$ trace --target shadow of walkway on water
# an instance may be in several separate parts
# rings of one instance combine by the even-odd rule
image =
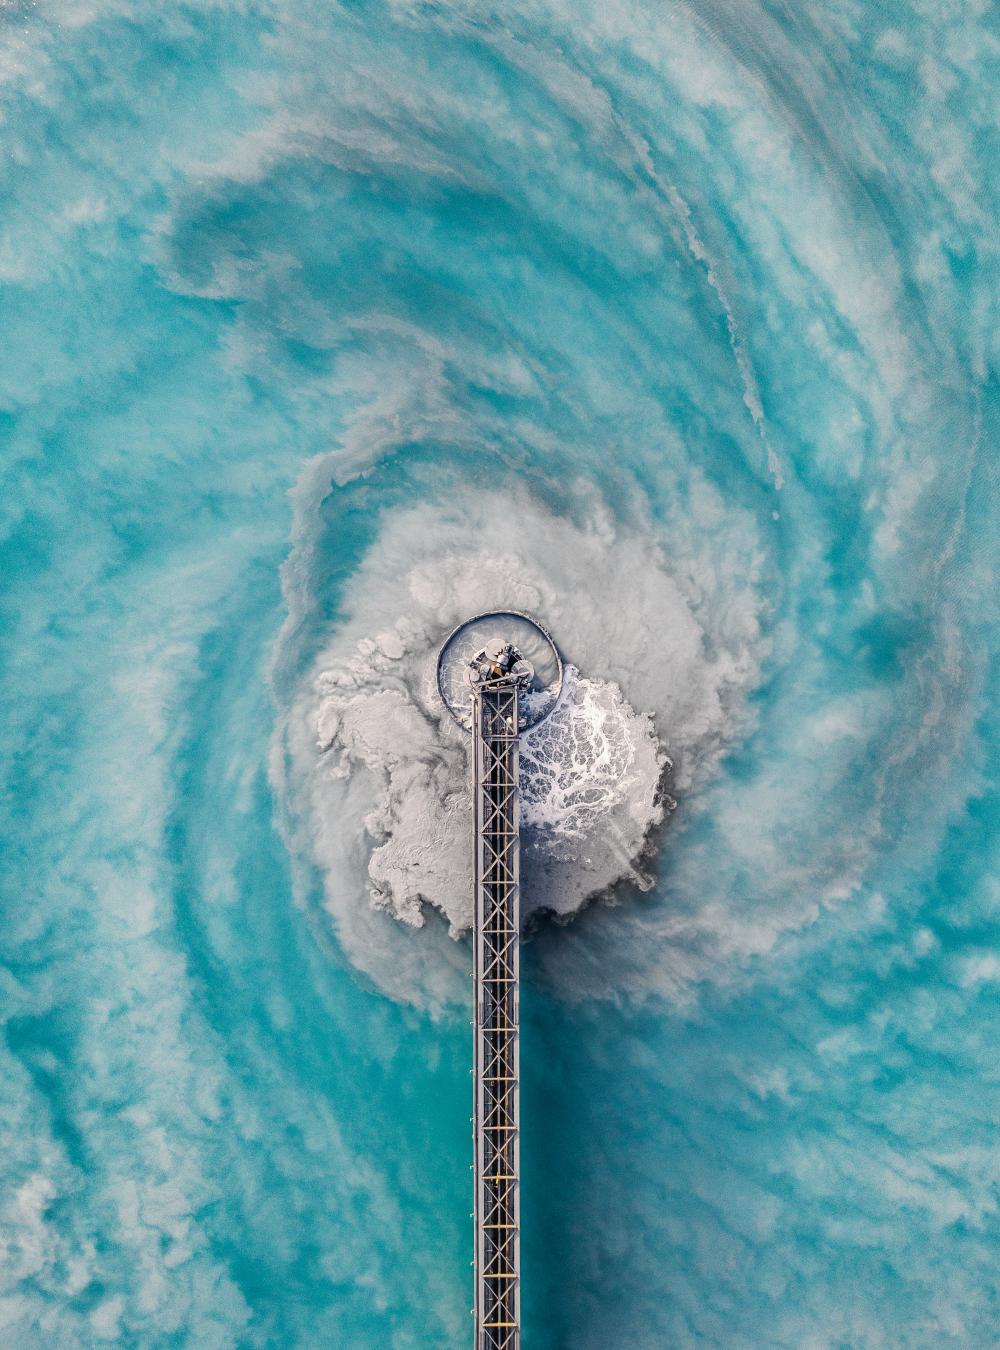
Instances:
[[[670,1121],[670,1102],[659,1102],[660,1079],[642,1070],[662,1024],[649,1015],[605,1003],[567,1004],[542,991],[533,976],[546,942],[559,940],[559,929],[540,932],[523,950],[521,1006],[522,1310],[525,1343],[537,1350],[604,1350],[609,1346],[662,1347],[667,1326],[676,1321],[668,1310],[670,1295],[663,1281],[672,1244],[659,1229],[670,1213],[669,1141],[677,1126]]]

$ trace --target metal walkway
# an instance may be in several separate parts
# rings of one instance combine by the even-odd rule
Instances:
[[[475,820],[476,830],[475,903],[474,1130],[475,1152],[475,1350],[520,1350],[518,1027],[519,933],[518,682],[505,678],[490,681],[473,692],[473,726],[475,741]]]

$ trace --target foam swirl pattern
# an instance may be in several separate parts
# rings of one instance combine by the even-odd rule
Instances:
[[[467,742],[434,698],[436,646],[468,614],[505,607],[540,615],[571,668],[566,703],[526,746],[528,849],[540,909],[523,965],[524,1325],[533,1350],[723,1346],[990,1347],[998,1316],[997,695],[997,22],[985,0],[773,1],[332,0],[13,0],[0,15],[0,301],[3,850],[0,1344],[13,1347],[459,1347],[468,1343],[468,951],[463,939]]]

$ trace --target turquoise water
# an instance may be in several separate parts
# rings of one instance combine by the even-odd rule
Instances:
[[[582,672],[615,681],[675,759],[677,811],[663,829],[653,888],[540,931],[524,951],[524,1342],[530,1348],[992,1346],[1000,1323],[996,713],[998,53],[996,12],[983,0],[518,4],[15,0],[0,14],[2,523],[3,1011],[0,1343],[12,1347],[453,1347],[470,1343],[467,949],[432,914],[420,929],[371,908],[365,885],[373,779],[359,772],[329,797],[313,762],[317,678],[348,642],[415,613],[427,645],[471,596],[454,577],[479,558],[498,602],[534,601]]]

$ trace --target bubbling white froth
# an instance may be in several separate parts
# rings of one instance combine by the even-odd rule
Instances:
[[[407,668],[424,671],[429,653],[411,650],[399,629],[388,643],[362,641],[349,664],[322,672],[318,680],[317,743],[324,769],[335,782],[364,771],[376,785],[375,800],[363,823],[372,845],[368,866],[368,892],[374,904],[414,927],[424,924],[424,905],[432,905],[447,918],[452,936],[458,936],[472,924],[471,817],[471,735],[449,735],[436,709],[426,706],[419,682],[408,682]],[[626,878],[648,885],[635,865],[651,828],[663,819],[663,801],[658,786],[667,761],[650,718],[631,710],[615,684],[585,680],[570,666],[561,702],[548,720],[522,737],[521,771],[525,861],[522,872],[521,907],[526,920],[538,909],[569,917],[588,900]]]
[[[697,558],[685,555],[674,572],[647,530],[619,531],[592,502],[581,523],[553,515],[527,494],[456,493],[446,507],[423,505],[386,514],[378,541],[347,586],[342,620],[293,707],[286,738],[294,771],[305,787],[298,814],[325,879],[326,902],[346,954],[385,991],[420,1004],[463,996],[462,960],[444,959],[432,913],[443,915],[452,937],[467,931],[472,922],[470,734],[456,725],[438,696],[435,674],[439,646],[454,626],[474,613],[508,608],[536,613],[550,626],[568,664],[563,695],[551,717],[522,736],[522,909],[526,918],[543,911],[568,920],[593,898],[611,895],[620,882],[650,886],[651,840],[673,803],[663,789],[668,772],[672,789],[689,797],[707,779],[744,718],[743,697],[757,674],[757,630],[752,538],[746,541],[740,576],[719,608],[705,605],[716,583],[715,568],[700,577]],[[424,929],[424,934],[401,946],[402,924]],[[706,489],[701,501],[716,524],[719,504]],[[580,576],[589,578],[586,596],[579,593]]]
[[[614,682],[585,679],[570,665],[561,703],[547,720],[521,737],[521,816],[523,831],[523,911],[530,920],[532,912],[543,910],[569,918],[592,898],[627,880],[647,890],[653,881],[640,867],[650,835],[674,802],[660,787],[672,765],[658,737],[652,717],[632,709]]]

